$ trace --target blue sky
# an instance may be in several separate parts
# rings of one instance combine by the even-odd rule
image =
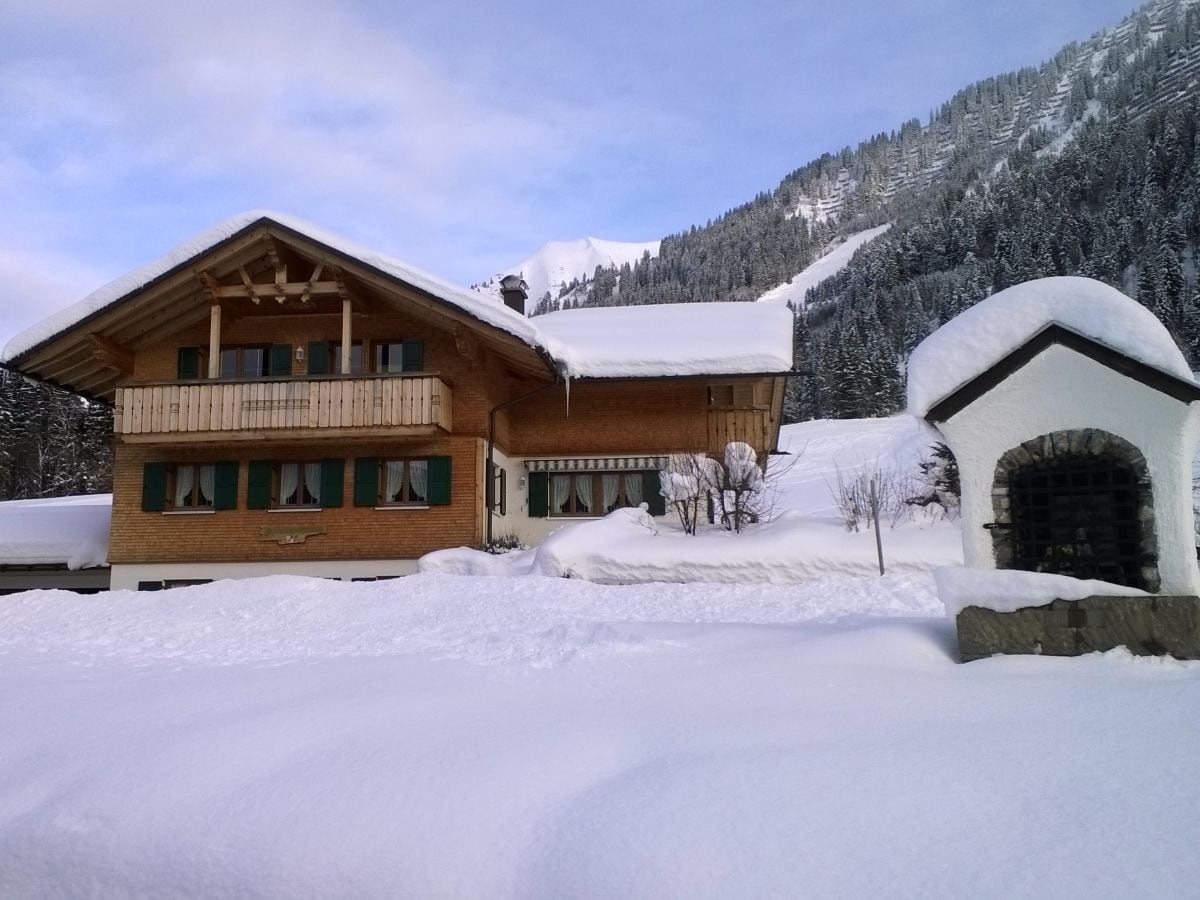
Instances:
[[[73,0],[9,1],[0,10],[0,274],[0,340],[233,213],[261,207],[290,212],[463,284],[486,277],[547,241],[592,235],[618,240],[647,240],[700,223],[768,188],[813,158],[927,114],[969,81],[1046,59],[1062,45],[1115,23],[1134,7],[1128,0],[844,0],[839,4],[800,2],[439,2],[220,0],[187,4]]]

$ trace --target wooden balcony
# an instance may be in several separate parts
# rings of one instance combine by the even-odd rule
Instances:
[[[428,375],[364,377],[332,377],[243,381],[200,381],[131,385],[117,388],[114,406],[114,432],[124,440],[137,441],[199,440],[280,439],[368,435],[431,434],[451,431],[451,390],[438,376]]]

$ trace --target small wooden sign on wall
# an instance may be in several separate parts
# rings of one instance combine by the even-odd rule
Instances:
[[[305,542],[309,537],[327,533],[326,529],[322,527],[263,527],[261,540],[275,542],[281,545],[299,544]]]

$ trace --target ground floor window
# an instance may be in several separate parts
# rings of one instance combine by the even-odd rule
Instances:
[[[380,460],[379,484],[381,488],[379,500],[380,505],[428,505],[428,459],[393,459],[395,460]]]
[[[213,508],[215,501],[215,466],[211,464],[178,464],[170,467],[168,474],[170,484],[166,495],[170,498],[169,506],[176,510]]]
[[[342,506],[344,461],[340,459],[298,461],[260,460],[250,461],[248,469],[247,507],[251,509],[316,509]]]
[[[275,469],[276,499],[276,506],[283,508],[294,507],[319,507],[321,503],[321,463],[317,461],[279,463]]]
[[[554,516],[602,516],[618,508],[638,506],[644,498],[644,477],[642,472],[586,472],[582,473],[553,473],[550,477],[549,515]]]

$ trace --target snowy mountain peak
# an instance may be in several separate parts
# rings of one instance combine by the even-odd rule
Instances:
[[[552,241],[545,244],[529,256],[496,275],[519,274],[527,281],[530,308],[548,292],[556,298],[560,288],[573,280],[592,276],[597,266],[604,268],[618,268],[626,263],[632,264],[648,252],[654,257],[659,253],[660,241],[638,242],[611,241],[591,236],[568,241]],[[475,288],[483,293],[498,295],[497,278]]]

